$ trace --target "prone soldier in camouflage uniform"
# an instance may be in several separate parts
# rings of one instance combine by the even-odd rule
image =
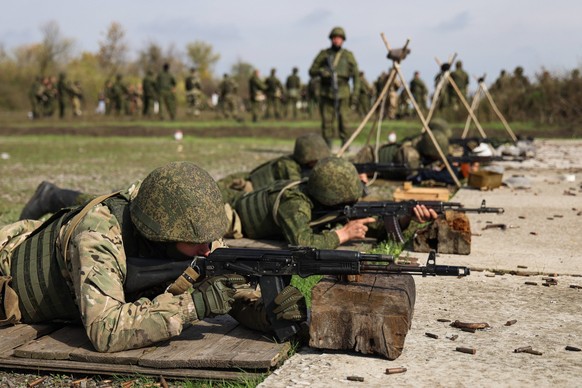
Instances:
[[[376,221],[371,217],[349,221],[336,229],[330,229],[325,226],[328,222],[325,216],[320,219],[314,218],[314,213],[353,204],[363,195],[363,187],[354,165],[346,160],[334,156],[319,161],[312,170],[308,180],[294,181],[278,181],[262,189],[248,193],[237,199],[231,204],[235,212],[233,219],[239,219],[243,236],[254,239],[283,239],[291,245],[312,247],[320,249],[334,249],[347,241],[366,238],[367,225]],[[419,219],[436,218],[436,212],[419,206],[415,211]],[[373,228],[376,233],[383,229],[379,223]]]
[[[58,320],[82,323],[97,352],[112,352],[142,347],[179,335],[183,329],[204,318],[229,313],[255,329],[269,330],[269,323],[263,308],[244,308],[255,302],[236,295],[235,288],[247,282],[240,275],[226,275],[207,278],[175,293],[161,292],[151,289],[137,295],[126,293],[124,286],[132,274],[127,271],[127,257],[162,258],[191,261],[193,256],[208,256],[212,243],[223,235],[227,225],[224,208],[219,189],[208,173],[192,163],[176,162],[156,169],[139,184],[132,185],[126,190],[97,198],[84,207],[62,210],[45,222],[24,220],[0,229],[0,324],[44,322]],[[302,312],[300,320],[304,317],[304,302],[292,301],[291,310]]]
[[[269,161],[257,167],[250,172],[244,172],[232,174],[218,181],[218,185],[222,193],[224,201],[231,204],[239,197],[245,193],[260,189],[270,185],[277,181],[286,180],[300,180],[309,173],[318,160],[331,156],[329,148],[323,138],[317,134],[307,134],[297,138],[295,144],[293,154],[283,156]]]
[[[351,104],[359,95],[360,83],[358,65],[352,52],[341,47],[346,39],[345,31],[340,27],[334,27],[329,36],[332,43],[331,47],[320,51],[314,60],[309,70],[309,76],[314,77],[320,77],[320,111],[322,123],[322,134],[329,146],[334,136],[334,121],[338,123],[339,137],[344,145],[352,133],[347,127],[345,116]],[[351,93],[349,83],[351,78],[353,85]]]

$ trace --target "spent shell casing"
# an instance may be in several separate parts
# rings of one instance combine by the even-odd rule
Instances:
[[[543,353],[542,352],[531,349],[527,350],[523,352],[526,353],[534,355],[540,355],[540,357]]]
[[[525,285],[531,285],[535,286],[539,285],[535,282],[529,281],[524,282]]]
[[[450,336],[448,339],[452,341],[456,341],[454,340],[458,339],[458,335],[455,334],[455,335]]]
[[[364,382],[364,377],[358,376],[347,376],[346,379],[350,381]]]
[[[506,322],[505,325],[506,326],[511,326],[515,324],[516,322],[517,324],[517,320],[510,320]]]
[[[477,330],[473,328],[469,328],[463,327],[465,328],[461,328],[460,330],[466,332],[475,333],[476,331]]]
[[[437,335],[432,333],[426,332],[425,335],[426,336],[430,338],[437,339],[440,337]]]
[[[514,353],[520,353],[525,352],[529,350],[532,350],[532,347],[530,346],[524,346],[526,347],[522,347],[514,349]]]
[[[438,321],[436,322],[451,322],[451,320],[450,319],[440,318],[436,320]]]
[[[403,373],[407,371],[407,369],[403,367],[400,367],[396,368],[387,368],[385,374],[392,374]]]
[[[457,347],[456,350],[456,351],[468,354],[476,354],[476,349],[472,348],[461,347]]]
[[[565,350],[569,351],[573,351],[577,352],[582,351],[582,349],[577,347],[571,346],[566,346]]]

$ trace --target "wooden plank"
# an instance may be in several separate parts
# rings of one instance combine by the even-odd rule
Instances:
[[[156,347],[154,346],[143,348],[117,352],[113,353],[104,353],[96,351],[91,344],[86,344],[74,350],[70,354],[70,360],[75,361],[106,364],[131,365],[137,365],[140,359],[144,353],[155,351]]]
[[[73,326],[68,326],[34,341],[33,341],[14,350],[15,357],[52,360],[65,360],[70,358],[70,354],[76,350],[79,346],[85,346],[92,349],[90,341],[85,332],[81,327]]]
[[[192,357],[196,358],[198,354],[204,354],[216,346],[216,342],[223,336],[234,329],[239,324],[234,319],[227,315],[224,315],[197,323],[185,331],[178,337],[168,342],[166,346],[159,346],[153,351],[143,355],[138,364],[145,367],[166,368],[189,368],[199,366],[194,364],[190,361]],[[219,361],[212,367],[219,368],[228,368],[228,359],[223,362]]]
[[[7,357],[13,354],[13,349],[39,337],[52,332],[61,327],[61,325],[39,324],[33,325],[20,324],[12,326],[0,328],[0,357]]]
[[[401,353],[404,345],[404,340],[411,323],[415,298],[415,290],[414,281],[410,275],[365,275],[359,283],[338,283],[333,279],[324,279],[312,289],[312,308],[310,328],[310,346],[315,348],[330,349],[351,350],[365,354],[380,354],[392,360],[397,358]]]
[[[166,369],[148,368],[135,365],[119,365],[81,362],[65,360],[55,360],[33,359],[10,357],[11,358],[0,359],[0,368],[4,368],[13,371],[14,369],[31,370],[37,373],[40,371],[45,371],[67,373],[76,373],[92,375],[121,375],[121,374],[158,376],[162,375],[167,378],[180,379],[202,379],[225,380],[244,380],[250,377],[260,376],[265,372],[241,371],[210,370],[202,369],[188,369],[170,368]]]
[[[242,339],[237,346],[233,348],[231,363],[232,367],[251,368],[256,369],[263,368],[268,369],[276,366],[286,358],[290,348],[289,342],[282,343],[278,343],[272,338],[262,333],[245,329],[239,326],[220,341],[232,338]]]

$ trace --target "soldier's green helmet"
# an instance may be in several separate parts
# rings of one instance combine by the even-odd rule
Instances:
[[[308,194],[324,206],[333,206],[343,204],[354,203],[362,196],[363,188],[356,169],[354,165],[346,160],[336,157],[330,157],[321,160],[316,164],[311,173],[307,185]]]
[[[293,159],[298,163],[303,166],[331,156],[331,152],[323,137],[319,134],[312,133],[310,134],[302,135],[296,139],[293,154]]]
[[[446,134],[448,138],[452,137],[453,133],[451,128],[448,122],[445,120],[441,118],[435,118],[430,121],[429,125],[430,129],[434,131],[437,130],[441,131]]]
[[[130,205],[131,220],[141,234],[149,240],[160,242],[184,242],[197,244],[210,242],[223,237],[227,227],[227,218],[221,194],[216,182],[205,170],[190,162],[173,162],[152,171],[143,181],[138,193]]]
[[[440,160],[441,158],[428,132],[424,132],[421,139],[417,145],[417,149],[421,156],[429,160],[433,161]],[[448,153],[449,146],[449,142],[448,138],[444,132],[439,130],[431,130],[435,138],[437,143],[442,151],[446,156]]]
[[[334,27],[331,31],[329,35],[329,39],[331,39],[336,36],[342,37],[345,42],[346,38],[346,35],[344,29],[341,27]]]

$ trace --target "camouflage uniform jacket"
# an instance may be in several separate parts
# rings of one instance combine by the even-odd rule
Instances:
[[[152,299],[143,297],[129,303],[126,299],[123,287],[125,278],[127,274],[125,253],[120,224],[106,205],[98,204],[89,211],[74,230],[69,245],[67,272],[63,274],[68,285],[73,291],[83,324],[89,338],[99,352],[112,352],[142,347],[179,335],[184,328],[197,319],[195,307],[191,297],[188,293],[175,296],[165,292]],[[15,246],[14,242],[21,242],[23,236],[40,226],[40,222],[22,221],[0,229],[0,255],[3,273],[10,268],[10,255]],[[57,238],[57,248],[61,249],[62,240],[68,228],[68,224],[62,227]],[[133,184],[125,193],[132,200],[135,196],[140,184]]]
[[[157,86],[157,91],[160,93],[167,93],[172,91],[176,87],[176,83],[175,79],[170,73],[166,71],[162,71],[162,72],[158,74],[156,82]]]
[[[267,87],[265,92],[267,97],[275,97],[280,98],[282,94],[283,88],[283,86],[281,82],[275,75],[270,75],[265,81],[265,83]]]
[[[251,101],[257,101],[258,96],[259,92],[265,92],[267,88],[267,86],[264,81],[260,79],[257,75],[253,74],[253,75],[249,80],[249,96]]]
[[[332,70],[329,63],[334,66],[334,70],[337,76],[338,86],[338,98],[350,98],[349,80],[352,79],[353,87],[351,94],[354,96],[358,96],[360,89],[360,82],[358,66],[354,56],[352,52],[342,48],[336,52],[333,48],[328,48],[320,51],[314,60],[312,65],[309,70],[310,77],[321,77],[321,86],[320,95],[331,99],[335,98],[332,83]],[[335,59],[340,54],[339,60]]]
[[[312,218],[312,211],[317,206],[307,193],[307,189],[305,184],[299,185],[285,190],[280,197],[280,201],[275,219],[277,223],[277,227],[270,231],[270,236],[254,236],[254,238],[263,238],[276,237],[283,238],[291,245],[312,247],[320,249],[334,249],[338,247],[340,243],[337,233],[331,230],[324,230],[320,232],[316,232],[310,225]],[[280,191],[270,194],[267,206],[269,206],[269,217],[273,219],[274,202]],[[242,197],[235,205],[236,210],[242,218],[244,212],[240,211],[240,205],[245,197]],[[245,223],[243,220],[243,227]]]

